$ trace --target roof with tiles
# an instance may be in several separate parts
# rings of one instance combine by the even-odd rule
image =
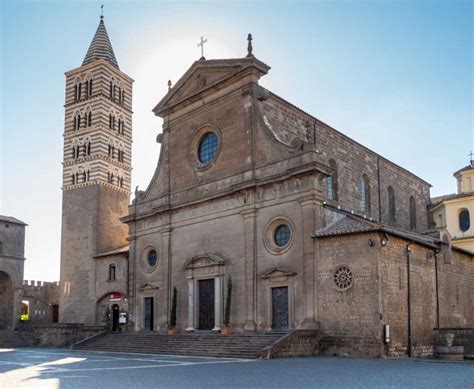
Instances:
[[[431,200],[431,207],[435,206],[444,201],[452,200],[460,198],[474,196],[474,192],[463,192],[465,193],[451,194],[435,197],[434,196]]]
[[[102,59],[108,62],[119,70],[119,66],[117,61],[109,38],[107,32],[102,16],[99,25],[92,41],[84,59],[82,66],[93,62],[97,60]]]
[[[24,222],[20,220],[13,217],[8,216],[0,215],[0,221],[3,222],[15,224],[27,226],[28,225]]]
[[[343,235],[364,232],[376,231],[380,228],[371,222],[367,222],[366,220],[362,221],[348,216],[345,216],[340,219],[329,225],[319,230],[315,231],[314,237],[323,237],[330,236]]]
[[[399,229],[368,220],[344,210],[339,209],[328,204],[325,204],[324,207],[332,211],[340,214],[342,216],[337,221],[321,229],[315,231],[313,235],[314,238],[321,238],[362,233],[371,232],[380,232],[385,233],[426,246],[433,248],[440,248],[444,243],[439,239],[435,237],[414,232]],[[461,248],[453,246],[453,249],[472,256],[474,254]]]

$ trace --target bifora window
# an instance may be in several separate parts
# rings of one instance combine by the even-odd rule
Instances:
[[[290,228],[286,225],[282,225],[278,226],[275,231],[274,238],[275,242],[278,247],[282,247],[287,245],[290,239],[291,235]]]
[[[215,158],[218,150],[218,141],[219,143],[218,137],[214,132],[210,132],[205,134],[202,139],[199,145],[198,152],[198,156],[199,160],[202,164],[207,165],[212,162]]]
[[[148,264],[150,267],[154,267],[156,265],[157,261],[157,254],[156,250],[150,250],[148,253],[147,260]]]

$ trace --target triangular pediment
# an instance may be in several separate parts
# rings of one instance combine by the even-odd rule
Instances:
[[[200,60],[195,62],[168,92],[153,110],[156,115],[160,115],[183,102],[197,98],[204,93],[210,92],[214,89],[216,89],[237,77],[246,69],[251,69],[260,76],[268,72],[269,67],[255,58],[242,58],[240,59],[210,60]]]
[[[262,275],[261,276],[262,279],[274,278],[295,276],[297,273],[293,271],[286,269],[276,267],[266,272]]]
[[[159,288],[158,284],[149,282],[148,282],[141,284],[139,288],[140,291],[151,290],[155,290],[159,289]]]
[[[192,269],[213,266],[223,266],[225,263],[224,259],[217,255],[207,253],[209,254],[199,255],[192,258],[185,263],[183,267],[185,269]]]

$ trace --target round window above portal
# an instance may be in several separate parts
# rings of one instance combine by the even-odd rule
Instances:
[[[154,272],[157,268],[159,263],[159,259],[157,250],[154,246],[150,245],[146,247],[145,247],[142,253],[139,263],[142,270],[146,273],[150,273]]]
[[[213,132],[207,132],[202,138],[199,144],[198,150],[198,154],[199,162],[203,164],[203,165],[207,165],[214,161],[216,157],[218,151],[219,141],[218,136]]]
[[[278,216],[269,221],[269,222],[265,228],[264,235],[264,243],[265,247],[271,254],[278,255],[286,253],[291,247],[293,243],[294,239],[294,234],[295,228],[292,222],[287,218],[282,216]]]
[[[282,224],[277,227],[274,234],[274,240],[276,244],[278,247],[282,247],[286,246],[289,242],[291,237],[291,232],[289,226],[285,224]]]
[[[156,250],[153,249],[149,251],[147,257],[147,261],[149,266],[152,267],[156,266],[157,260],[157,254]]]

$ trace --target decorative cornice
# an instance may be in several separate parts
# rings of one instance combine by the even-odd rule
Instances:
[[[88,182],[71,185],[66,185],[61,188],[64,191],[68,191],[76,189],[78,189],[91,186],[100,185],[104,186],[122,193],[126,194],[130,196],[132,194],[129,190],[115,186],[111,184],[107,183],[97,180],[93,180]]]
[[[76,68],[65,72],[66,77],[75,75],[82,72],[86,72],[96,67],[98,67],[98,65],[103,65],[116,75],[120,77],[122,77],[132,83],[134,82],[134,79],[133,79],[125,73],[119,69],[116,68],[103,59],[100,59],[93,62]]]

